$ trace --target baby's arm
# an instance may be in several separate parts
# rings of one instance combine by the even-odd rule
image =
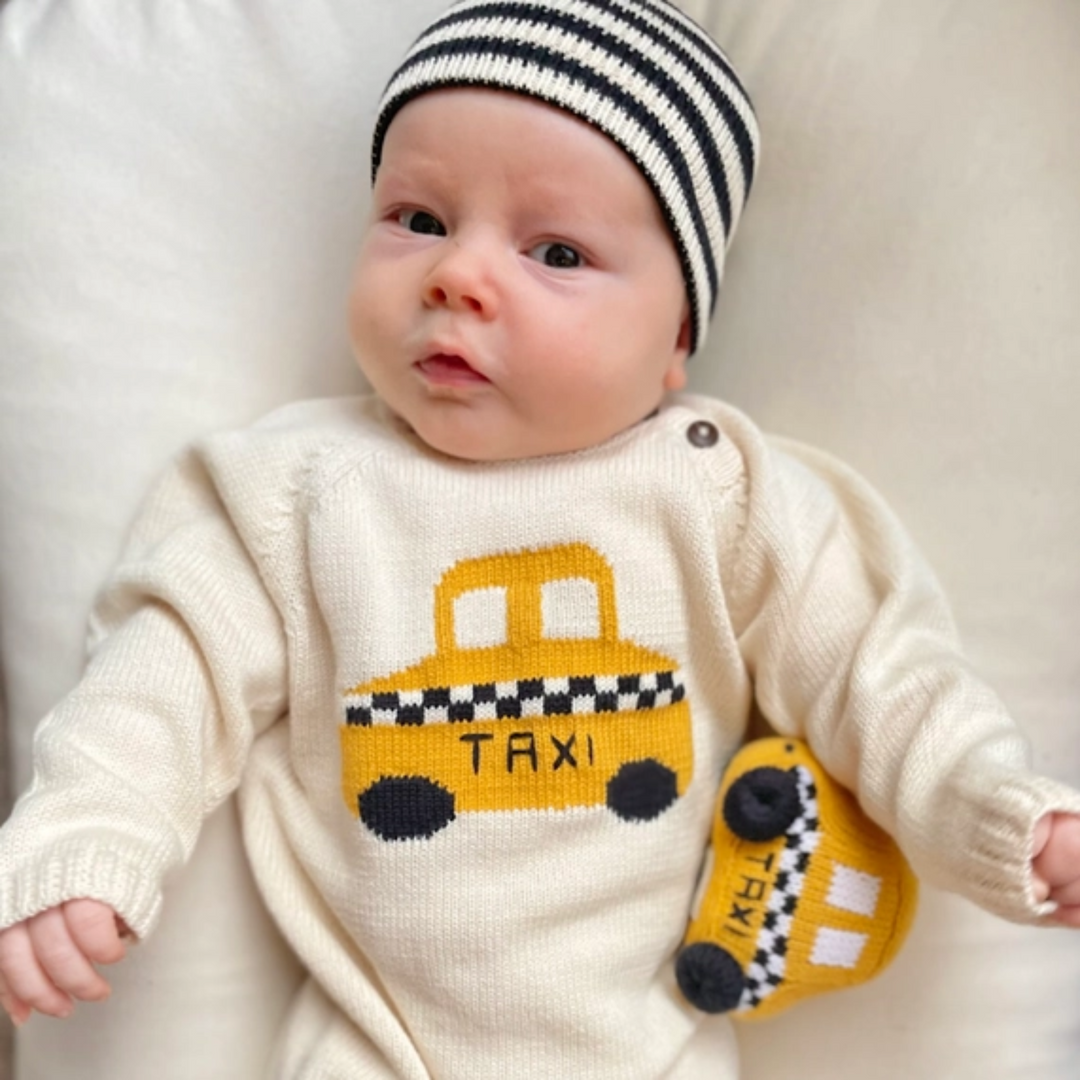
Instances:
[[[35,1009],[57,1016],[72,1008],[73,999],[103,997],[108,987],[91,965],[121,958],[114,911],[140,939],[150,933],[160,913],[164,879],[189,856],[204,818],[237,787],[252,739],[285,712],[287,659],[282,620],[226,500],[198,450],[182,456],[151,494],[111,583],[96,607],[93,655],[83,678],[40,725],[34,741],[34,781],[0,829],[0,928],[15,928],[0,936],[0,991],[5,1009],[18,1021]],[[89,939],[80,916],[97,910]],[[73,904],[91,897],[98,905]]]
[[[0,1004],[17,1026],[23,1024],[34,1010],[56,1017],[65,1017],[71,1013],[74,999],[89,1001],[103,1000],[110,993],[107,981],[96,971],[94,964],[112,964],[124,958],[126,927],[109,906],[90,899],[76,899],[49,909],[31,918],[0,931]]]
[[[1030,771],[1030,749],[999,697],[975,676],[960,653],[955,630],[941,591],[909,537],[877,494],[847,468],[822,453],[789,443],[767,443],[737,427],[737,419],[727,427],[744,455],[747,484],[738,536],[721,535],[722,550],[738,553],[725,571],[729,608],[761,711],[780,734],[805,735],[825,768],[856,795],[867,814],[895,837],[917,873],[926,883],[960,893],[989,911],[1022,923],[1080,923],[1080,875],[1070,870],[1080,859],[1063,854],[1073,823],[1058,829],[1057,818],[1080,817],[1080,791]],[[1052,817],[1040,846],[1032,844],[1035,823]]]
[[[1050,899],[1059,905],[1053,916],[1054,920],[1068,926],[1080,928],[1080,816],[1069,814],[1049,814],[1037,823],[1034,839],[1035,856],[1033,862],[1036,892],[1040,900]]]

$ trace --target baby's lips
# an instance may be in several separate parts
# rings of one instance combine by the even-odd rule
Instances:
[[[456,383],[480,381],[488,381],[486,377],[461,356],[454,353],[436,352],[420,360],[417,365],[424,375],[435,382],[452,382]]]

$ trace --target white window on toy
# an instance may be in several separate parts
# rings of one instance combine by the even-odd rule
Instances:
[[[507,595],[505,587],[490,587],[465,592],[454,600],[454,634],[457,647],[463,649],[491,647],[505,644],[507,640]]]
[[[872,916],[877,906],[882,884],[881,878],[852,868],[839,863],[835,863],[826,899],[827,903],[837,909],[868,917]]]
[[[869,939],[866,934],[838,930],[825,927],[817,930],[810,958],[810,963],[817,966],[852,969],[856,966]]]
[[[545,583],[541,590],[541,600],[543,636],[549,639],[590,639],[600,637],[600,621],[599,600],[595,583],[585,578],[565,578]]]

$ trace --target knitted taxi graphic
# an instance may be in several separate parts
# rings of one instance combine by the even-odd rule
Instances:
[[[852,796],[827,774],[802,741],[770,737],[749,743],[734,757],[721,785],[712,839],[712,864],[675,968],[679,986],[689,1002],[709,1013],[729,1012],[743,1020],[768,1016],[813,993],[861,984],[882,970],[898,951],[910,927],[917,901],[917,882],[893,840],[865,816]]]
[[[590,546],[578,543],[466,559],[449,568],[436,587],[434,601],[435,653],[405,670],[344,690],[341,734],[344,798],[352,813],[379,838],[387,841],[429,838],[465,812],[605,806],[626,822],[644,822],[659,816],[685,792],[692,776],[692,740],[689,708],[680,671],[670,658],[619,637],[613,574],[608,562]],[[478,644],[465,632],[468,615],[486,611],[498,641]]]

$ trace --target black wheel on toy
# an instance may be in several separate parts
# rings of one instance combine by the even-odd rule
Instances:
[[[723,817],[730,830],[741,839],[758,842],[771,840],[785,833],[801,811],[801,800],[794,771],[765,766],[753,769],[737,779],[726,792],[723,805]]]
[[[682,949],[676,963],[676,978],[681,991],[688,1001],[701,1011],[712,1014],[729,1012],[739,1004],[745,987],[745,976],[736,959],[726,950],[710,942],[699,942]]]

